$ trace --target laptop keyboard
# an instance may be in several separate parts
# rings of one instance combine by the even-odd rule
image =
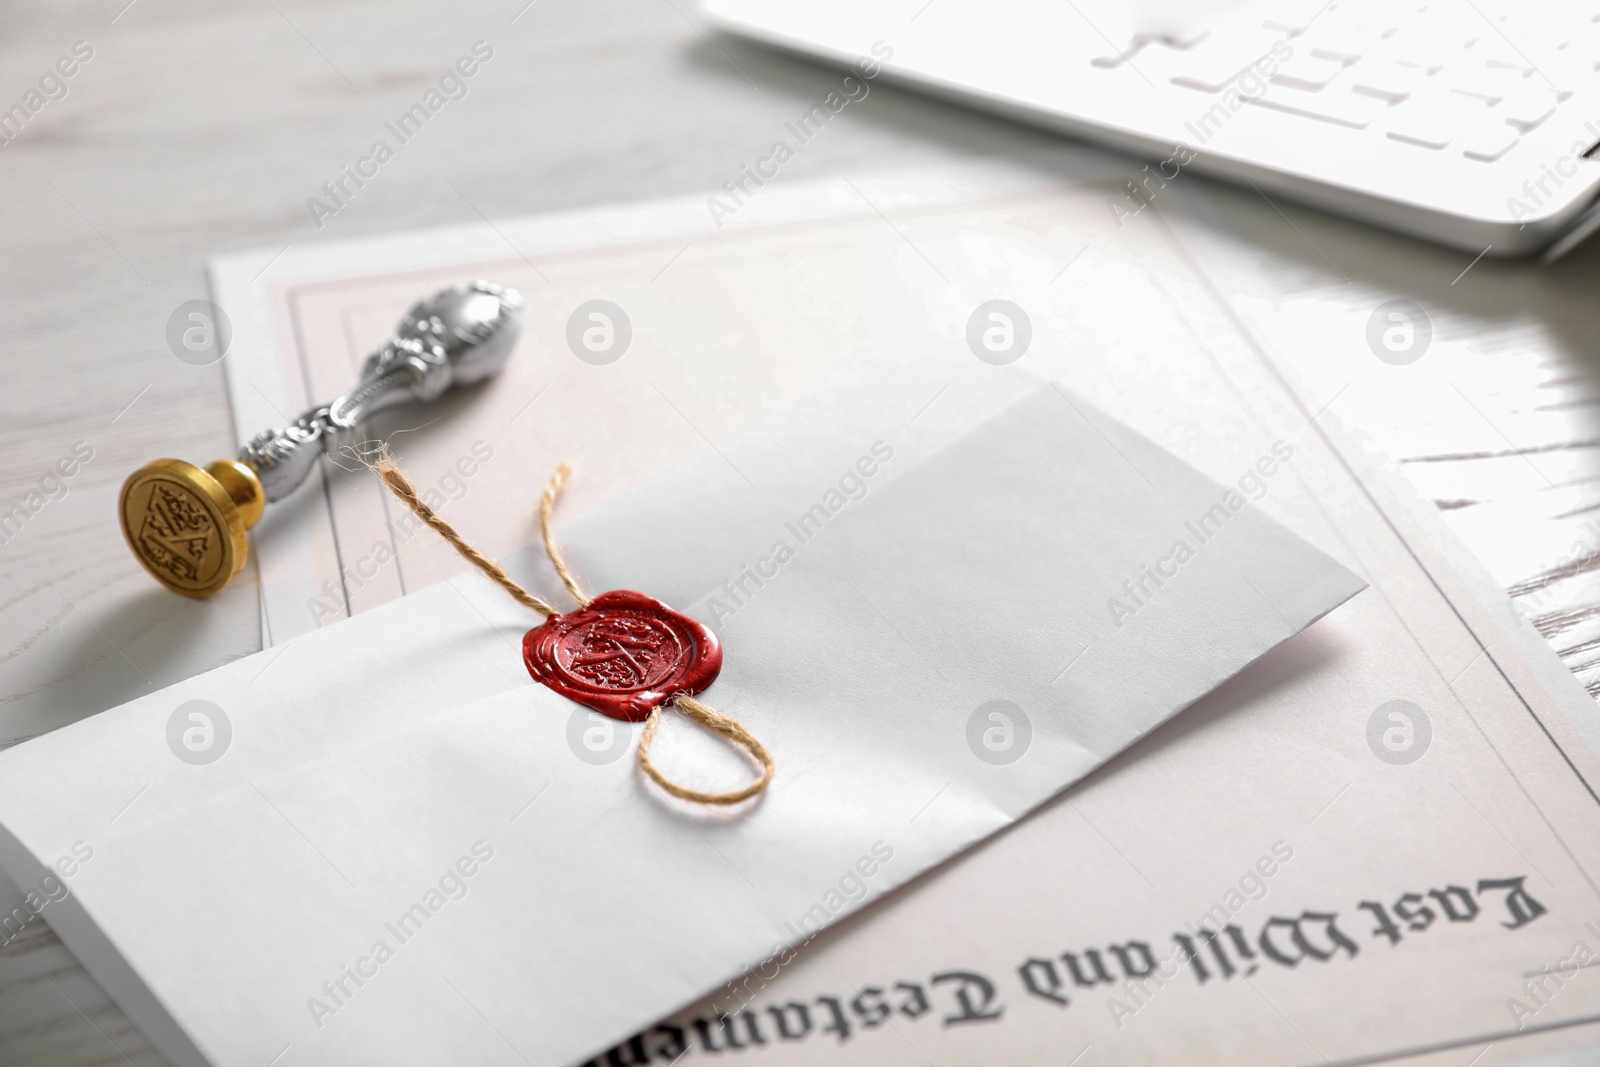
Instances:
[[[1274,6],[1261,22],[1183,33],[1138,33],[1124,45],[1090,61],[1102,71],[1131,66],[1155,86],[1164,83],[1196,93],[1196,120],[1186,125],[1203,141],[1226,117],[1208,110],[1203,97],[1241,96],[1248,104],[1312,121],[1365,131],[1427,152],[1452,152],[1479,163],[1493,163],[1510,154],[1525,135],[1556,119],[1575,90],[1595,81],[1600,64],[1600,3],[1583,7],[1526,0],[1531,12],[1508,16],[1482,12],[1474,3],[1391,4],[1339,0]]]

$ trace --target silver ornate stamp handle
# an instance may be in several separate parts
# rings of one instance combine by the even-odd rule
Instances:
[[[261,433],[242,448],[237,459],[255,469],[269,503],[283,499],[305,480],[318,458],[353,442],[360,424],[373,413],[402,403],[433,400],[452,387],[477,382],[495,374],[509,357],[521,325],[522,300],[517,291],[479,280],[468,287],[447,289],[415,304],[401,321],[394,336],[366,358],[360,382],[332,402],[308,409],[292,426]]]
[[[306,411],[292,426],[263,432],[242,448],[235,460],[218,460],[203,469],[176,459],[159,459],[134,472],[123,485],[118,514],[130,548],[147,570],[169,589],[194,598],[214,595],[242,570],[249,552],[246,531],[258,521],[266,504],[283,499],[304,482],[320,458],[354,442],[361,423],[375,412],[403,403],[433,400],[451,388],[480,381],[496,373],[511,354],[521,326],[523,303],[517,291],[479,280],[468,286],[445,289],[411,306],[392,337],[366,359],[360,381],[340,397]]]

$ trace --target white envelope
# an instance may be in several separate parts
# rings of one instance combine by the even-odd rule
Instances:
[[[588,590],[637,588],[715,625],[726,649],[723,674],[703,699],[741,719],[775,754],[777,780],[742,816],[672,805],[640,783],[629,746],[606,742],[611,725],[529,680],[519,638],[540,620],[476,576],[447,582],[0,753],[0,861],[21,886],[56,868],[71,891],[43,915],[173,1065],[564,1064],[579,1061],[1015,820],[1362,588],[1356,576],[1224,488],[1069,393],[1007,369],[930,360],[877,365],[557,530]],[[655,754],[675,777],[707,788],[732,788],[749,771],[699,731],[670,720]],[[510,565],[521,582],[550,597],[560,586],[532,550]],[[854,902],[833,889],[852,871],[867,888]],[[548,471],[527,472],[530,509]],[[1284,443],[1260,474],[1293,460]]]

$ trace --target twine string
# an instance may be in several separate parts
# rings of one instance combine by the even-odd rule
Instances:
[[[546,617],[560,614],[555,607],[524,589],[509,577],[500,565],[483,554],[463,538],[452,526],[424,502],[412,483],[395,462],[385,446],[372,466],[385,486],[420,519],[444,538],[457,552],[520,603]],[[573,585],[551,536],[547,507],[541,507],[546,551],[571,589]],[[553,506],[554,496],[566,474],[563,465],[557,471],[545,493],[545,504]],[[588,604],[580,596],[580,603]]]
[[[640,770],[663,791],[679,799],[710,805],[733,805],[765,792],[775,773],[775,763],[765,746],[736,720],[719,712],[687,693],[679,693],[652,710],[641,733],[637,755]],[[679,785],[662,774],[648,754],[667,705],[675,706],[680,712],[743,750],[762,768],[759,778],[746,787],[728,792],[707,792]],[[371,466],[385,486],[424,523],[434,530],[464,558],[518,602],[547,618],[560,614],[554,606],[519,586],[498,563],[481,553],[430,507],[384,446]],[[542,538],[546,553],[567,591],[583,607],[590,603],[567,565],[555,541],[552,520],[555,503],[571,472],[565,463],[558,464],[541,497],[539,515]]]
[[[661,721],[662,707],[655,708],[647,719],[639,741],[638,762],[641,769],[655,784],[674,797],[693,802],[716,805],[733,805],[757,795],[766,789],[775,774],[775,763],[764,745],[744,728],[738,721],[719,712],[687,694],[677,694],[670,703],[685,715],[705,726],[746,751],[763,769],[757,780],[742,789],[719,793],[701,791],[678,785],[664,776],[649,757],[649,749]]]
[[[582,606],[587,606],[591,601],[581,590],[576,580],[569,570],[554,540],[552,518],[556,500],[570,474],[570,469],[564,462],[558,464],[542,495],[539,512],[542,537],[546,552],[556,572],[571,595]]]

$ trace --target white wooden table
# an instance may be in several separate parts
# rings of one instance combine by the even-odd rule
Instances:
[[[127,471],[160,454],[204,460],[231,454],[231,427],[219,367],[193,367],[173,357],[164,335],[169,314],[183,301],[207,296],[202,263],[211,253],[715,189],[768,146],[784,121],[821,98],[835,74],[701,32],[687,0],[504,0],[197,3],[166,0],[33,1],[0,13],[0,109],[9,107],[80,40],[94,53],[0,154],[0,241],[7,342],[0,357],[0,512],[44,486],[50,497],[19,536],[0,539],[0,744],[16,735],[5,726],[42,712],[83,716],[260,647],[252,596],[231,596],[186,633],[181,655],[141,658],[141,634],[184,624],[167,594],[145,596],[108,506]],[[1588,248],[1550,272],[1480,263],[1468,276],[1552,327],[1504,359],[1504,374],[1519,387],[1477,399],[1504,441],[1480,457],[1425,461],[1478,502],[1560,492],[1595,462],[1596,314],[1600,252]],[[1030,155],[1069,178],[1133,172],[1127,161],[882,87],[785,167],[785,179],[923,164],[976,154]],[[47,929],[37,921],[0,949],[0,1062],[53,1067],[163,1063]],[[1312,289],[1351,274],[1408,292],[1412,274],[1435,278],[1442,302],[1469,291],[1446,284],[1465,259],[1306,213],[1227,193],[1221,203],[1289,277]],[[494,53],[455,100],[319,230],[306,204],[478,40]],[[1568,518],[1519,500],[1467,533],[1487,539]],[[42,478],[81,441],[94,455],[59,492]],[[75,603],[112,587],[131,591],[114,617],[88,619]],[[1505,416],[1504,405],[1567,412],[1556,421]],[[1429,453],[1463,452],[1445,427]],[[71,630],[73,656],[53,645]],[[1581,646],[1568,660],[1586,670]]]

